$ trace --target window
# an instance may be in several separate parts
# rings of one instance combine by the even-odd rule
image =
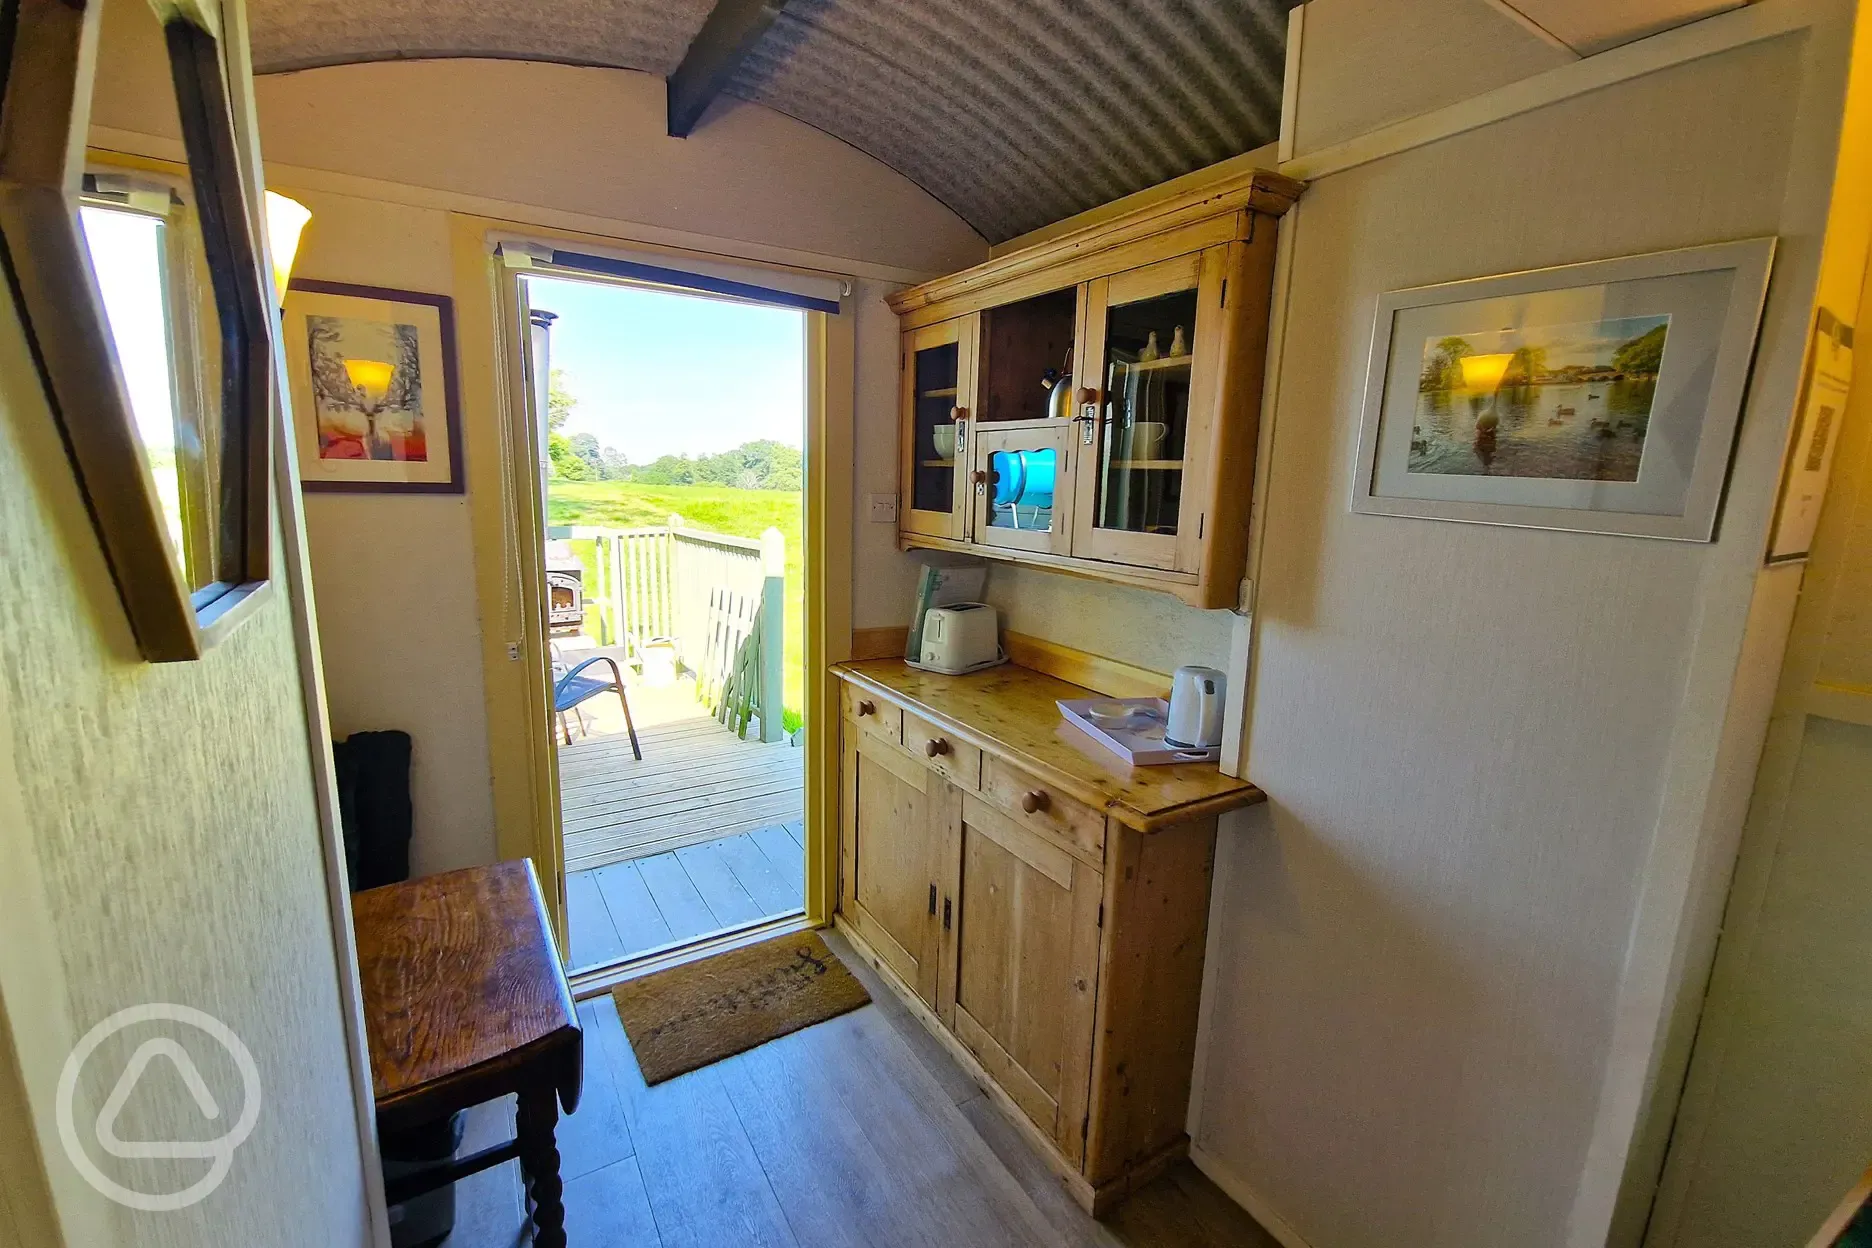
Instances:
[[[167,253],[169,230],[162,216],[88,203],[81,210],[82,225],[140,438],[162,507],[172,547],[192,590],[206,582],[196,571],[214,564],[193,550],[185,520],[185,472],[180,458],[183,449],[198,449],[199,439],[184,423],[176,385],[177,336],[172,321],[171,286]]]

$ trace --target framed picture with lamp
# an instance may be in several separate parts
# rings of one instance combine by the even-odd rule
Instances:
[[[1703,542],[1712,540],[1747,385],[1776,240],[1759,238],[1387,292],[1378,299],[1351,505],[1359,513]]]
[[[296,278],[289,285],[283,312],[283,336],[294,409],[302,488],[308,492],[461,493],[463,488],[453,300],[441,295]]]

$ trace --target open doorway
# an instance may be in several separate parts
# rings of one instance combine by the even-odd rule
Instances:
[[[803,437],[805,425],[805,311],[752,301],[554,272],[521,278],[532,331],[535,394],[543,373],[545,562],[570,969],[587,972],[803,912],[805,886]]]

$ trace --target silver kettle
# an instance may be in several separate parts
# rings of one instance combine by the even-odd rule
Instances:
[[[1071,353],[1069,348],[1062,370],[1047,369],[1041,378],[1041,383],[1048,393],[1046,403],[1046,418],[1060,420],[1070,419],[1073,415]]]

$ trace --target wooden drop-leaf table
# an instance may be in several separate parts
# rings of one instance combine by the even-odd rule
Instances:
[[[441,874],[358,893],[352,901],[379,1132],[405,1130],[511,1093],[518,1098],[517,1139],[399,1180],[385,1194],[392,1205],[518,1156],[528,1182],[537,1248],[564,1248],[566,1241],[555,1129],[558,1113],[575,1111],[581,1090],[582,1033],[532,864],[523,860]]]

